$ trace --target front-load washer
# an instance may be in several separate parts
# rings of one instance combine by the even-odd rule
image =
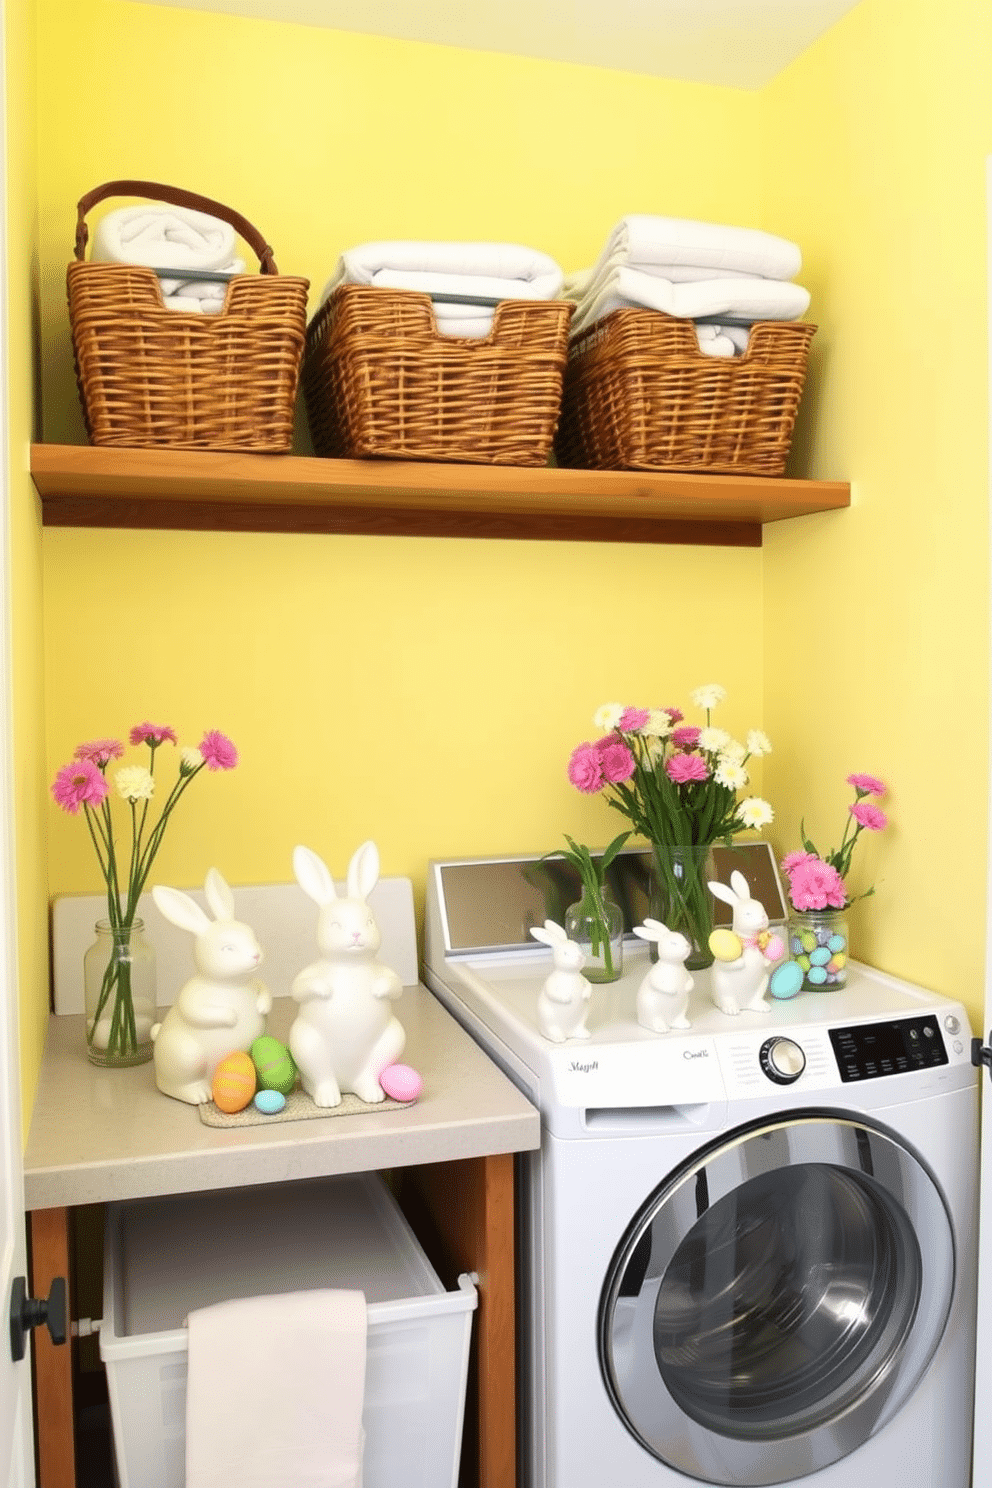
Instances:
[[[731,1019],[712,1006],[708,971],[696,972],[687,1030],[657,1035],[637,1025],[634,997],[650,961],[641,941],[627,943],[621,980],[592,988],[587,1039],[551,1044],[538,1030],[535,1004],[552,959],[512,918],[488,859],[429,865],[425,982],[542,1110],[542,1148],[519,1159],[518,1299],[521,1488],[675,1488],[802,1483],[809,1488],[868,1488],[892,1480],[904,1488],[968,1488],[975,1333],[978,1082],[963,1005],[856,964],[843,991],[804,994]],[[524,873],[535,859],[511,860]]]

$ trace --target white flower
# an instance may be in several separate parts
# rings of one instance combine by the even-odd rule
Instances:
[[[772,746],[766,734],[759,730],[750,730],[747,736],[747,750],[750,755],[760,757],[772,752]]]
[[[664,759],[665,749],[664,742],[660,738],[648,736],[643,740],[643,759],[648,768],[655,770]]]
[[[180,764],[181,772],[188,774],[193,772],[203,764],[203,755],[197,746],[189,746],[182,749],[180,755]]]
[[[650,709],[647,721],[641,729],[642,735],[662,738],[668,735],[672,729],[672,723],[669,713],[664,709]]]
[[[117,791],[123,799],[134,802],[140,799],[150,799],[154,792],[154,778],[145,766],[126,766],[117,770],[114,780]]]
[[[715,707],[726,698],[726,690],[718,684],[707,684],[696,689],[690,693],[690,700],[694,706],[707,711]]]
[[[707,753],[716,754],[721,752],[731,741],[730,735],[725,730],[713,727],[705,727],[700,731],[699,742],[699,747]]]
[[[606,732],[610,732],[616,728],[625,710],[625,705],[614,703],[609,703],[601,706],[596,712],[593,719],[595,726]]]
[[[717,783],[735,791],[744,787],[748,782],[748,776],[741,764],[723,758],[717,765],[714,777]]]
[[[730,740],[723,747],[720,752],[721,761],[736,764],[743,764],[747,753],[744,745],[734,740]]]
[[[770,804],[758,797],[748,797],[739,803],[737,810],[737,816],[745,827],[759,829],[771,823],[773,819],[773,812]]]

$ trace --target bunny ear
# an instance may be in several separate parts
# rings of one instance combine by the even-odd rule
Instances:
[[[740,871],[734,870],[731,874],[731,885],[741,899],[750,899],[750,890],[748,882]]]
[[[378,881],[380,869],[378,849],[373,841],[367,841],[357,848],[349,864],[347,875],[347,888],[348,896],[353,899],[366,900]]]
[[[668,928],[661,922],[652,918],[645,918],[642,924],[634,927],[634,933],[644,940],[657,941],[664,935],[668,934]]]
[[[708,881],[708,887],[715,897],[732,906],[736,906],[738,902],[738,897],[733,891],[718,881]]]
[[[293,861],[294,872],[300,886],[309,897],[321,906],[333,901],[337,898],[333,877],[324,862],[315,852],[301,845],[294,848]]]
[[[204,910],[188,895],[173,888],[155,885],[152,889],[153,900],[162,914],[170,923],[195,935],[200,936],[210,928],[211,922]]]
[[[212,867],[207,873],[205,883],[205,895],[215,920],[234,920],[234,900],[232,891],[219,871]]]

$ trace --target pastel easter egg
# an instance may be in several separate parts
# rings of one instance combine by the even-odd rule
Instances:
[[[807,980],[813,985],[821,985],[827,982],[827,973],[825,967],[818,965],[813,965],[806,974]]]
[[[795,961],[787,961],[776,967],[770,976],[769,989],[772,996],[780,1000],[786,1000],[794,996],[800,991],[803,981],[803,971]]]
[[[211,1088],[212,1098],[219,1109],[227,1113],[235,1113],[247,1107],[255,1093],[257,1081],[255,1066],[249,1054],[242,1051],[234,1051],[219,1062],[215,1069]]]
[[[254,1098],[254,1106],[263,1114],[276,1114],[286,1106],[286,1096],[279,1090],[272,1088],[263,1088],[257,1092]]]
[[[423,1087],[422,1077],[408,1065],[394,1064],[389,1066],[380,1073],[379,1080],[380,1085],[386,1095],[393,1099],[403,1102],[415,1101],[421,1094]]]
[[[742,943],[738,935],[730,929],[718,928],[713,930],[709,937],[709,947],[716,959],[727,962],[736,960],[742,955],[743,949]]]
[[[829,950],[833,953],[845,952],[847,944],[846,938],[838,932],[830,936],[826,943]]]
[[[790,952],[793,956],[797,956],[802,952],[803,948],[799,935],[792,935],[790,939]]]
[[[840,954],[836,954],[831,957],[827,964],[828,972],[836,974],[843,970],[846,963],[846,956]]]
[[[262,1035],[252,1043],[250,1052],[257,1074],[259,1088],[267,1090],[273,1090],[285,1095],[289,1094],[296,1082],[298,1071],[289,1049],[277,1039],[269,1035]]]
[[[830,959],[830,952],[824,947],[819,947],[810,953],[810,962],[812,966],[824,966]]]
[[[772,962],[776,962],[780,961],[785,953],[785,944],[781,937],[777,934],[773,933],[769,937],[763,949],[765,957]]]
[[[810,929],[800,933],[799,938],[802,950],[808,953],[816,949],[817,943],[817,939],[814,933]]]
[[[804,972],[808,972],[811,964],[809,956],[805,954],[801,954],[796,957],[796,963]]]

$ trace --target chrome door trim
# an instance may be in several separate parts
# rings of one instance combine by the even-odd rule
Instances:
[[[800,1478],[848,1455],[890,1420],[910,1396],[930,1363],[945,1328],[954,1288],[955,1246],[951,1221],[935,1177],[892,1132],[854,1115],[812,1109],[738,1128],[702,1150],[665,1180],[633,1219],[615,1253],[601,1292],[598,1334],[600,1363],[606,1387],[624,1425],[649,1453],[688,1476],[736,1488],[757,1488]],[[672,1308],[659,1314],[661,1296],[695,1296],[692,1254],[711,1269],[720,1265],[720,1246],[705,1231],[731,1210],[731,1198],[747,1183],[760,1217],[762,1201],[791,1188],[802,1200],[804,1187],[829,1200],[832,1222],[837,1200],[871,1214],[887,1237],[899,1274],[890,1288],[880,1253],[877,1315],[866,1319],[856,1296],[847,1303],[835,1269],[820,1267],[825,1291],[801,1321],[805,1328],[823,1299],[823,1318],[851,1315],[850,1345],[816,1357],[836,1378],[821,1401],[811,1390],[808,1410],[782,1386],[782,1416],[745,1382],[726,1386],[723,1420],[718,1377],[705,1398],[707,1345],[736,1359],[740,1316],[758,1338],[767,1321],[739,1313],[740,1291],[728,1292],[723,1314],[713,1305],[710,1331],[665,1332]],[[736,1209],[726,1260],[737,1266],[741,1243]],[[678,1340],[683,1337],[693,1362],[679,1363]],[[700,1227],[688,1248],[679,1250],[698,1222]],[[850,1365],[856,1365],[856,1385],[847,1379]],[[787,1326],[775,1336],[790,1338]]]

